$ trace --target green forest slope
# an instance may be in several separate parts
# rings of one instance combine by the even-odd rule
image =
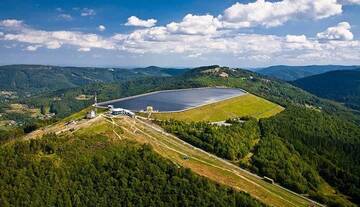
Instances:
[[[237,192],[229,188],[216,184],[196,175],[188,169],[181,168],[155,154],[147,144],[142,146],[126,141],[113,141],[108,137],[100,135],[88,136],[75,135],[59,136],[49,134],[42,139],[26,141],[17,141],[0,147],[0,206],[4,207],[11,206],[138,206],[247,206],[264,206],[246,194]]]
[[[297,80],[291,83],[292,84],[318,96],[321,97],[337,101],[343,103],[347,106],[360,111],[360,70],[345,70],[343,71],[334,71],[318,75],[308,77]]]
[[[347,206],[352,205],[348,199],[357,204],[360,202],[360,156],[360,128],[353,124],[311,109],[290,106],[284,111],[270,118],[262,119],[258,123],[254,118],[241,123],[236,120],[230,120],[231,126],[217,126],[201,122],[186,122],[170,120],[157,122],[169,132],[176,134],[185,141],[219,156],[230,160],[259,174],[272,178],[277,182],[299,193],[308,194],[315,199],[332,206]]]
[[[34,65],[6,65],[4,66],[0,66],[0,90],[14,91],[20,93],[20,95],[29,94],[38,94],[45,92],[68,88],[72,88],[92,83],[108,83],[129,80],[136,78],[154,76],[158,77],[167,76],[172,76],[179,75],[187,70],[183,70],[167,68],[161,68],[153,66],[146,68],[127,69],[115,68],[105,68],[83,67],[64,67],[56,66]]]
[[[276,66],[272,66],[265,68],[260,69],[255,71],[257,72],[264,75],[282,80],[289,81],[291,81],[306,77],[323,73],[331,71],[340,70],[350,70],[358,68],[360,66],[354,66],[332,65],[320,65],[298,66],[293,66],[280,65]]]

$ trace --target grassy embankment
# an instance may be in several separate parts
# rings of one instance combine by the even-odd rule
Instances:
[[[173,119],[187,121],[222,121],[231,118],[249,116],[254,117],[258,119],[263,118],[270,117],[284,110],[284,108],[276,104],[264,99],[254,95],[250,94],[245,95],[232,98],[222,101],[179,112],[163,113],[153,113],[150,117],[163,120],[169,119]]]

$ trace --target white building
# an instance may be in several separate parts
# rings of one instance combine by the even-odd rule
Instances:
[[[134,113],[131,111],[126,109],[120,108],[114,108],[114,106],[113,105],[109,105],[108,108],[110,109],[110,113],[113,115],[124,115],[132,117],[135,117],[135,113]]]
[[[90,119],[95,118],[96,117],[96,113],[95,110],[91,110],[88,114],[87,112],[87,118]]]

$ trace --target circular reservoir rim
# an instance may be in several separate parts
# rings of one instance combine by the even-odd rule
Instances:
[[[125,97],[102,102],[96,104],[96,107],[100,107],[105,108],[112,103],[127,100],[144,96],[156,94],[165,92],[180,91],[192,90],[205,89],[236,89],[244,93],[238,94],[225,98],[210,102],[187,108],[181,110],[171,111],[161,111],[151,112],[154,113],[172,113],[181,112],[189,110],[207,105],[223,101],[240,96],[242,96],[249,93],[245,90],[240,88],[227,87],[223,86],[217,86],[213,87],[206,87],[192,88],[172,89],[155,91],[136,95],[132,96]],[[137,110],[132,110],[130,111],[137,112],[142,112]]]

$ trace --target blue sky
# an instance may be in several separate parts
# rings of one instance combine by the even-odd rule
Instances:
[[[154,65],[172,67],[188,67],[215,64],[237,67],[257,67],[280,64],[298,65],[321,64],[360,64],[360,0],[287,0],[271,1],[259,0],[255,1],[209,0],[205,1],[187,0],[95,1],[35,1],[1,0],[0,5],[0,64],[42,64],[88,66],[114,66],[125,67]]]

